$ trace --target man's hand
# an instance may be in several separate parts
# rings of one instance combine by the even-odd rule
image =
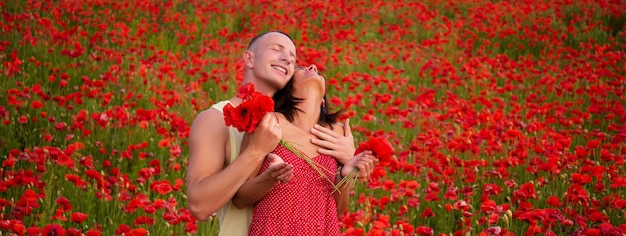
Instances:
[[[294,175],[293,170],[293,166],[285,162],[277,155],[273,153],[269,153],[267,157],[270,162],[268,169],[261,174],[260,177],[266,180],[275,182],[279,182],[279,181],[284,183],[288,182],[292,179]]]
[[[344,135],[343,136],[329,129],[317,124],[314,127],[311,131],[317,138],[313,138],[311,141],[312,143],[321,147],[318,151],[321,154],[332,156],[336,158],[339,162],[344,165],[353,157],[356,150],[354,143],[354,137],[353,137],[349,123],[349,119],[346,119],[343,127],[344,131]]]
[[[248,149],[254,152],[259,153],[261,157],[264,157],[275,149],[279,142],[282,137],[282,132],[274,113],[270,112],[265,115],[259,123],[255,131],[250,134],[250,139]]]

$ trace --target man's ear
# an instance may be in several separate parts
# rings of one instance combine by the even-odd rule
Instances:
[[[251,69],[253,68],[253,61],[254,53],[252,51],[248,50],[246,50],[243,55],[243,59],[246,66],[247,67]]]

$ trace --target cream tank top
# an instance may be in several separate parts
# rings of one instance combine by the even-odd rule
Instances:
[[[242,209],[239,209],[233,205],[231,200],[228,203],[216,212],[219,222],[220,227],[219,236],[244,236],[248,235],[248,230],[251,222],[252,214],[252,206],[248,206]],[[230,164],[238,157],[244,133],[242,132],[238,132],[236,128],[228,126],[231,152],[231,157]],[[227,101],[222,101],[213,105],[212,107],[221,112],[223,112],[223,107],[231,102]]]

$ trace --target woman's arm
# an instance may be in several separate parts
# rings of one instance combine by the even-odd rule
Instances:
[[[286,163],[277,155],[271,152],[268,156],[270,159],[270,165],[266,171],[257,176],[252,177],[245,182],[234,197],[232,201],[235,206],[241,209],[248,205],[252,205],[258,201],[270,191],[277,183],[282,182],[286,183],[286,182],[290,181],[293,176],[292,166]],[[258,174],[258,167],[257,172]]]
[[[268,169],[262,173],[258,174],[261,168],[261,165],[255,167],[254,174],[248,178],[248,179],[241,187],[232,200],[233,204],[238,208],[244,208],[245,206],[254,204],[264,196],[279,182],[288,182],[293,176],[293,166],[284,162],[279,156],[273,153],[269,153],[267,158],[269,159],[270,163]],[[241,149],[244,150],[248,144],[248,140],[246,136],[244,136]]]
[[[353,185],[353,181],[349,181],[344,184],[342,184],[336,192],[335,190],[334,196],[336,204],[337,214],[338,220],[342,216],[344,212],[348,207],[349,203],[350,191],[352,191]],[[341,180],[342,176],[338,176],[338,179],[335,184]]]
[[[338,174],[340,174],[339,179],[340,180],[345,176],[347,176],[353,169],[358,168],[359,172],[359,178],[364,180],[361,173],[368,173],[365,177],[369,176],[375,165],[376,157],[371,155],[371,151],[366,151],[358,154],[351,159],[343,166]],[[352,181],[347,181],[336,191],[334,196],[336,201],[338,218],[340,217],[347,208],[349,204],[349,198],[354,182]]]

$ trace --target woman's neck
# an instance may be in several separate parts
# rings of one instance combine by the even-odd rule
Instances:
[[[296,111],[296,114],[292,123],[299,128],[306,131],[310,131],[314,125],[318,123],[320,115],[320,102],[318,102],[314,99],[303,99],[296,107],[302,111]]]

